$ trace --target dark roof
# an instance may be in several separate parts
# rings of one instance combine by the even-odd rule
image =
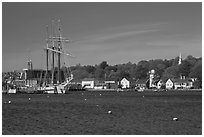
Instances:
[[[146,84],[148,80],[149,79],[138,79],[136,82],[136,84]]]
[[[170,79],[171,81],[175,83],[179,83],[192,82],[192,80],[188,78],[184,79]]]
[[[128,78],[124,77],[120,80],[121,82],[124,78],[128,81],[130,81]]]
[[[95,81],[95,79],[93,78],[85,78],[81,81]]]
[[[81,83],[83,81],[76,79],[72,79],[71,82]]]
[[[191,82],[193,81],[190,79],[175,79],[174,82],[178,83]]]

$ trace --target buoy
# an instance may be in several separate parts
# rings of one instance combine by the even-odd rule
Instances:
[[[111,112],[109,109],[108,114],[112,114],[112,110]]]
[[[144,99],[144,96],[143,97]]]
[[[178,121],[178,118],[174,117],[176,118],[173,118],[173,121]]]
[[[88,99],[83,99],[86,101]]]
[[[29,102],[31,100],[29,97]]]
[[[100,95],[101,97],[101,94]]]
[[[9,104],[11,104],[11,101],[8,101]]]

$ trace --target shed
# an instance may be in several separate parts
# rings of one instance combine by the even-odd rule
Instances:
[[[94,78],[86,78],[82,80],[82,88],[91,89],[95,88],[94,87]]]

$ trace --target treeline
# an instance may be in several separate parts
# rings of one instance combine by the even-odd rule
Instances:
[[[85,78],[95,78],[99,80],[113,80],[118,81],[125,77],[130,80],[132,80],[143,79],[148,78],[148,72],[153,69],[154,69],[156,73],[155,72],[156,77],[161,79],[174,78],[179,78],[181,74],[183,76],[192,78],[196,78],[200,81],[202,81],[202,58],[196,58],[190,55],[185,59],[181,61],[183,62],[179,65],[178,64],[179,56],[174,59],[167,60],[167,59],[164,60],[160,59],[150,60],[149,61],[143,60],[137,63],[137,64],[129,62],[125,64],[120,64],[111,66],[105,61],[104,61],[99,64],[94,66],[90,65],[83,66],[79,64],[75,66],[70,67],[71,70],[74,76],[75,80],[81,80]]]

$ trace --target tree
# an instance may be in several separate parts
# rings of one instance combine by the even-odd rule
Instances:
[[[188,76],[190,72],[191,66],[189,62],[185,60],[182,62],[183,63],[179,65],[180,76],[181,75],[187,77],[188,77]]]
[[[120,79],[125,78],[130,79],[130,74],[128,72],[124,71],[120,71],[119,75]]]
[[[102,68],[98,67],[97,67],[95,71],[94,77],[99,80],[104,80],[105,78],[105,72]]]
[[[85,78],[90,78],[91,77],[89,73],[83,68],[79,68],[81,69],[77,69],[73,71],[72,72],[74,76],[74,79],[79,80],[81,80]]]
[[[199,60],[191,70],[190,75],[189,73],[189,77],[196,78],[201,81],[202,81],[202,62],[200,59],[200,62]]]
[[[88,65],[89,66],[85,66],[85,70],[89,73],[94,74],[95,73],[95,69],[96,69],[94,66]]]
[[[104,70],[107,66],[108,68],[108,65],[106,61],[103,61],[100,65],[99,64],[100,68]]]
[[[175,78],[179,77],[179,67],[177,66],[170,66],[172,67],[168,67],[164,72],[164,73],[162,77],[166,79],[167,78]]]
[[[138,65],[136,69],[136,73],[135,76],[136,74],[136,79],[142,79],[147,77],[148,69],[148,68],[141,66],[143,65]]]
[[[156,59],[154,60],[150,60],[149,63],[149,70],[156,69],[159,64],[163,64],[163,61],[160,59]]]
[[[202,88],[202,81],[198,80],[196,80],[195,82],[194,80],[193,87],[196,89]]]
[[[172,66],[174,66],[178,65],[179,59],[179,57],[176,57],[173,61],[172,59],[173,63],[172,61]]]
[[[157,67],[156,73],[161,77],[163,74],[166,68],[166,65],[164,64],[158,64]]]
[[[199,79],[201,82],[202,78],[202,57],[200,58],[196,58],[190,55],[186,57],[186,59],[182,61],[182,64],[178,65],[178,56],[174,59],[166,60],[158,59],[146,61],[146,60],[139,61],[136,65],[130,62],[122,64],[118,64],[113,66],[109,65],[106,61],[101,62],[99,65],[91,66],[92,65],[84,66],[78,64],[75,66],[71,66],[70,68],[73,74],[75,79],[91,78],[95,78],[101,80],[109,79],[110,80],[120,80],[124,77],[134,80],[139,79],[143,79],[148,77],[148,72],[152,69],[154,69],[156,73],[154,74],[160,77],[167,78],[176,78],[180,77],[180,74],[187,77],[187,76]],[[61,68],[65,71],[66,73],[65,68]]]
[[[144,60],[143,60],[139,62],[138,65],[139,66],[140,65],[144,68],[149,70],[149,62]]]
[[[188,55],[186,59],[184,59],[188,62],[190,62],[188,63],[192,66],[190,67],[193,67],[197,61],[197,59],[191,55]]]

